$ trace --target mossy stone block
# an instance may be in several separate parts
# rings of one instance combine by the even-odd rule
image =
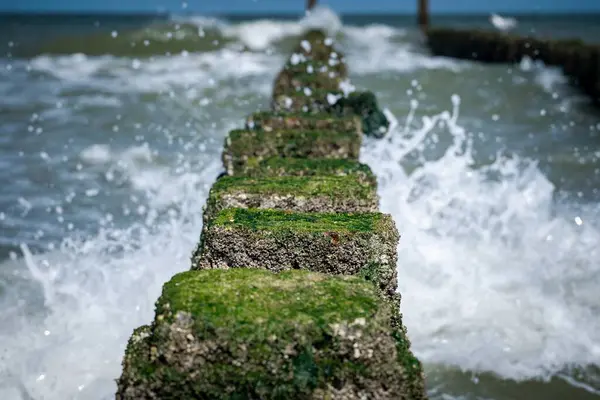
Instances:
[[[291,57],[289,61],[283,66],[281,73],[285,72],[291,75],[308,74],[324,74],[332,78],[338,78],[343,80],[348,78],[347,64],[341,62],[319,61],[312,60],[307,61],[304,56],[296,55],[295,57]]]
[[[382,138],[387,132],[390,124],[387,118],[383,112],[379,107],[375,94],[369,91],[359,91],[350,93],[347,97],[342,97],[330,108],[329,112],[337,116],[349,116],[353,115],[358,116],[361,120],[362,131],[366,135],[378,138]]]
[[[233,268],[263,268],[273,271],[300,269],[332,274],[351,275],[368,274],[384,294],[393,296],[397,288],[396,273],[397,249],[399,235],[391,216],[377,212],[361,213],[306,213],[264,209],[228,208],[217,213],[205,230],[202,245],[192,258],[192,269]]]
[[[215,182],[209,194],[205,214],[209,219],[217,212],[226,208],[252,208],[289,210],[305,212],[362,212],[377,211],[379,199],[374,185],[358,181],[351,175],[344,176],[282,176],[260,177],[223,176]]]
[[[234,172],[236,174],[253,177],[284,176],[351,176],[359,182],[371,185],[376,188],[377,186],[377,180],[370,167],[357,161],[340,159],[315,159],[293,158],[284,158],[274,157],[262,161],[255,165],[247,164],[247,167]]]
[[[352,132],[341,132],[330,130],[310,130],[287,129],[268,132],[261,130],[234,130],[230,132],[225,142],[225,146],[222,157],[226,171],[230,175],[249,163],[256,165],[263,160],[273,157],[344,159],[358,160],[362,137],[362,133],[356,131]]]
[[[156,314],[152,326],[136,331],[126,350],[123,373],[118,381],[117,400],[182,399],[248,400],[253,399],[285,400],[290,399],[425,399],[422,366],[404,344],[404,333],[390,326],[389,319],[392,311],[388,303],[381,300],[373,286],[356,277],[335,277],[304,271],[290,271],[277,274],[262,270],[233,269],[229,270],[189,271],[176,275],[165,285],[156,306]]]
[[[321,30],[317,29],[308,31],[304,34],[299,43],[294,50],[292,57],[293,60],[294,55],[299,56],[301,61],[317,61],[326,63],[330,63],[331,60],[335,60],[340,63],[344,63],[345,62],[343,53],[334,47],[334,40]]]
[[[336,91],[340,90],[340,84],[342,80],[339,76],[330,76],[330,74],[316,73],[295,73],[284,69],[277,76],[274,84],[273,97],[285,94],[295,93],[301,91],[309,95],[316,90],[325,90]]]
[[[292,91],[279,94],[274,94],[272,101],[272,109],[277,112],[308,113],[317,113],[328,112],[332,105],[334,105],[338,100],[344,96],[342,90],[328,89],[310,89],[306,90]]]
[[[319,113],[315,114],[305,113],[280,113],[269,111],[255,112],[246,118],[246,129],[260,129],[269,132],[288,129],[315,130],[327,130],[341,132],[361,132],[362,128],[360,118],[353,115],[346,115],[334,116],[328,113]]]

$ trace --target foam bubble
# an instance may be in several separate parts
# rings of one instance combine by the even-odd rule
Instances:
[[[83,161],[93,164],[105,164],[111,160],[111,151],[110,146],[106,145],[96,144],[86,148],[81,152],[80,156]]]

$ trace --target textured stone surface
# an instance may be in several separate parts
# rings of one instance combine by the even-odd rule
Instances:
[[[388,130],[389,122],[382,110],[380,109],[375,94],[369,91],[362,91],[358,92],[353,92],[344,97],[340,98],[336,103],[332,105],[328,112],[339,117],[357,116],[361,122],[361,129],[366,135],[378,138],[384,137]]]
[[[300,61],[318,61],[326,63],[331,66],[332,64],[345,63],[345,57],[334,45],[334,38],[329,36],[321,30],[317,29],[313,29],[305,33],[299,43],[294,50],[292,56],[292,60],[295,54],[301,56]],[[337,62],[329,62],[332,60],[337,60]]]
[[[272,106],[273,110],[277,112],[306,113],[317,113],[328,112],[331,106],[337,102],[343,95],[342,90],[332,89],[317,89],[311,90],[290,91],[282,93],[274,92]]]
[[[329,72],[321,73],[304,73],[298,74],[289,69],[284,68],[280,72],[275,81],[273,95],[274,97],[283,94],[287,94],[302,91],[307,91],[326,90],[335,91],[340,90],[340,84],[342,80],[337,74]]]
[[[230,175],[247,164],[256,165],[263,160],[273,157],[346,159],[358,159],[362,138],[362,134],[358,132],[341,132],[326,130],[311,130],[287,129],[268,132],[261,130],[235,130],[230,132],[226,140],[222,159],[226,170]]]
[[[347,79],[347,70],[343,55],[333,47],[333,40],[320,30],[311,30],[304,35],[295,49],[289,60],[274,80],[272,98],[272,107],[275,111],[294,112],[322,112],[337,101],[343,94],[340,84]]]
[[[331,131],[356,133],[361,132],[361,123],[360,118],[354,115],[343,115],[335,116],[328,113],[309,114],[305,113],[279,113],[267,111],[252,114],[246,118],[246,129],[258,129],[270,132],[289,129],[310,130],[327,130]]]
[[[262,161],[258,164],[250,165],[246,164],[245,167],[233,172],[237,175],[256,177],[281,176],[351,176],[359,182],[368,184],[376,188],[377,186],[377,180],[370,167],[357,161],[340,159],[320,159],[286,158],[274,157]]]
[[[199,243],[193,254],[197,254],[202,248],[206,234],[206,229],[215,214],[226,208],[249,208],[286,210],[304,212],[377,212],[379,200],[375,185],[370,182],[361,181],[350,175],[343,176],[282,176],[260,177],[255,178],[234,176],[222,176],[212,187],[207,200],[203,217],[203,227]]]
[[[263,268],[273,271],[300,269],[339,275],[354,275],[367,274],[386,295],[393,296],[397,286],[396,275],[397,248],[399,234],[390,215],[378,213],[305,213],[271,210],[229,208],[219,212],[206,228],[201,245],[192,257],[192,269],[230,268]]]
[[[382,300],[372,285],[357,277],[332,277],[304,271],[291,271],[275,274],[262,270],[239,269],[232,270],[191,271],[179,274],[166,284],[156,306],[156,315],[152,326],[138,328],[130,339],[123,362],[123,372],[118,382],[117,400],[174,399],[332,399],[347,400],[370,399],[425,399],[422,367],[409,349],[403,332],[390,326],[389,321],[392,311],[388,303]]]
[[[213,186],[209,194],[206,207],[206,214],[208,218],[223,209],[233,207],[289,210],[305,212],[361,212],[377,211],[379,199],[374,185],[358,181],[351,175],[344,176],[279,176],[255,178],[231,176],[225,176],[219,179]]]

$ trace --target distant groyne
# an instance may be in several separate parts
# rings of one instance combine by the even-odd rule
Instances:
[[[513,63],[518,62],[527,57],[533,60],[540,60],[546,65],[560,67],[571,82],[589,96],[595,104],[600,106],[600,45],[586,43],[578,39],[566,40],[525,37],[499,32],[476,29],[460,29],[437,27],[432,27],[425,30],[427,45],[434,55],[444,56],[490,63]]]

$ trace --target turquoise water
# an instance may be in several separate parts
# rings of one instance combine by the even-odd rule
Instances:
[[[245,114],[268,107],[272,81],[305,27],[316,24],[329,28],[346,54],[354,86],[373,89],[396,121],[385,140],[365,142],[361,155],[379,177],[382,210],[392,214],[402,235],[399,247],[399,288],[403,296],[402,310],[416,354],[426,363],[428,389],[433,399],[595,399],[600,397],[600,300],[600,271],[599,114],[579,92],[569,86],[561,72],[526,60],[517,65],[486,65],[429,56],[411,18],[400,16],[339,16],[326,8],[307,20],[273,17],[4,16],[0,26],[0,209],[0,399],[104,399],[113,397],[124,346],[133,328],[150,320],[162,283],[189,266],[189,257],[200,232],[202,209],[209,188],[221,171],[220,154],[226,132],[241,125]],[[593,16],[519,17],[519,30],[540,35],[600,38],[600,28]],[[434,17],[436,25],[488,26],[487,16],[461,17]]]

